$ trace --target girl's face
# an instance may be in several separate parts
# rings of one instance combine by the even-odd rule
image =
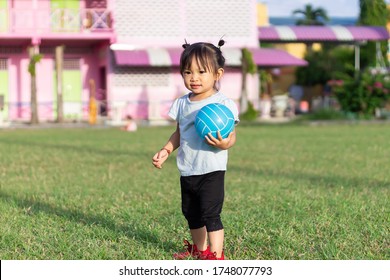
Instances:
[[[185,86],[189,90],[195,95],[198,100],[206,98],[212,95],[216,92],[215,83],[222,77],[223,73],[223,69],[219,68],[216,73],[212,72],[208,69],[199,65],[195,57],[191,61],[190,69],[185,69],[183,73],[183,77]]]

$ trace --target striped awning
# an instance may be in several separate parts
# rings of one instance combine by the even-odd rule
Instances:
[[[115,60],[117,65],[122,66],[154,66],[158,67],[175,66],[180,64],[180,56],[183,49],[176,49],[154,48],[147,49],[137,49],[133,50],[119,49],[113,49]]]
[[[293,66],[304,66],[308,65],[308,62],[302,59],[296,57],[283,50],[268,48],[261,48],[259,49],[251,49],[252,54],[254,62],[259,66],[268,67],[272,67]]]
[[[124,49],[112,48],[116,64],[119,66],[150,66],[161,67],[180,66],[180,56],[183,50],[182,48],[174,48],[170,49],[164,48],[136,49]],[[278,49],[262,48],[258,48],[256,49],[250,49],[253,55],[254,62],[261,67],[301,66],[307,65],[306,61],[293,56],[287,52]],[[241,49],[238,48],[232,49],[227,48],[223,50],[227,66],[241,66]]]
[[[386,28],[375,26],[267,26],[258,28],[258,37],[261,42],[319,42],[324,41],[347,42],[370,41],[390,40],[390,35]]]

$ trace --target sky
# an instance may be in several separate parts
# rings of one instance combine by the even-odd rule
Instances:
[[[260,0],[257,2],[262,2],[267,4],[268,8],[268,12],[270,17],[288,17],[292,15],[292,11],[299,9],[303,9],[306,4],[311,4],[315,8],[322,8],[326,10],[329,17],[358,17],[360,11],[359,6],[359,0]],[[385,0],[386,3],[390,4],[390,0]]]

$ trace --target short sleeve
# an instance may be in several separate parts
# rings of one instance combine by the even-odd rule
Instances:
[[[169,117],[178,122],[178,120],[179,112],[178,114],[179,108],[179,99],[176,99],[171,106],[169,111],[168,114]]]
[[[238,109],[236,103],[232,100],[228,98],[229,99],[227,99],[222,103],[226,106],[231,110],[234,116],[235,122],[236,125],[240,122],[238,113]]]

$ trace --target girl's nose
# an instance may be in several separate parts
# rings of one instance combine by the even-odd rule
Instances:
[[[196,74],[192,74],[190,78],[191,81],[196,81],[198,77],[197,76]]]

